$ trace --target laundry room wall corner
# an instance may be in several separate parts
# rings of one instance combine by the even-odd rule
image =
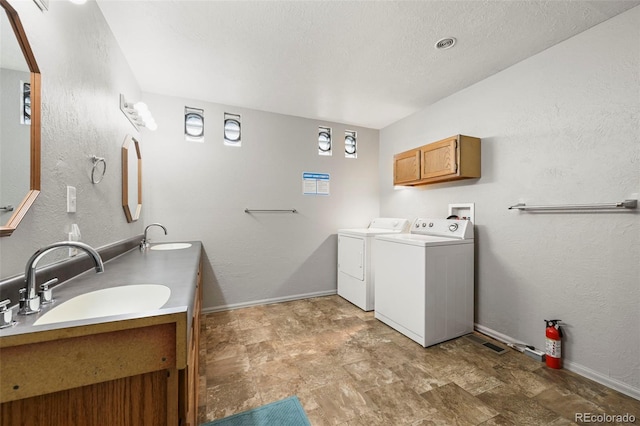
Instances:
[[[170,235],[157,237],[167,240],[202,240],[209,264],[205,265],[203,311],[219,310],[335,293],[337,277],[336,268],[336,229],[347,226],[365,226],[379,212],[379,191],[377,178],[379,134],[376,130],[194,100],[143,92],[143,99],[152,110],[159,129],[147,135],[144,156],[146,187],[145,200],[146,218],[166,225]],[[204,109],[205,134],[203,143],[184,140],[184,106]],[[241,115],[242,146],[238,147],[224,145],[224,113]],[[328,194],[303,194],[303,172],[329,174]],[[332,156],[318,156],[318,126],[331,126],[334,137]],[[357,130],[358,158],[344,158],[345,130]],[[283,210],[276,212],[244,212],[248,209]]]

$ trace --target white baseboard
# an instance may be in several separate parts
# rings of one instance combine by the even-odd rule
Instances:
[[[610,377],[606,376],[601,373],[584,366],[564,359],[563,364],[566,369],[573,372],[588,378],[631,397],[640,400],[640,389],[634,387]]]
[[[474,325],[474,329],[481,333],[489,336],[495,339],[504,343],[512,343],[516,344],[525,345],[526,343],[518,340],[489,328],[476,323]]]
[[[265,299],[253,301],[234,304],[222,305],[202,309],[202,314],[225,311],[255,306],[270,304],[317,297],[327,296],[337,294],[337,289],[334,290],[322,291],[275,298]]]
[[[563,360],[563,364],[564,368],[622,393],[636,399],[640,400],[640,389],[610,377],[577,363],[566,360]],[[474,327],[477,331],[504,343],[517,343],[522,344],[524,343],[502,333],[476,323]]]

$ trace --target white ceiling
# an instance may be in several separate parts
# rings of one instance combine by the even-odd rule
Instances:
[[[97,0],[143,91],[374,128],[382,128],[464,88],[639,4],[640,1],[536,1],[493,1],[487,0],[449,1],[221,1],[149,0],[127,1]],[[458,39],[455,48],[442,51],[433,48],[436,41],[449,35]]]

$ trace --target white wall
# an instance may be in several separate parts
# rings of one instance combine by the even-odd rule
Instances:
[[[127,224],[121,205],[121,146],[127,133],[137,134],[135,130],[119,110],[119,94],[123,93],[135,100],[140,97],[140,90],[120,49],[95,2],[79,6],[66,1],[50,1],[48,12],[42,13],[32,1],[11,1],[21,19],[42,75],[42,191],[36,202],[12,236],[0,238],[0,277],[4,278],[23,273],[26,261],[37,249],[49,243],[64,240],[71,224],[77,222],[82,233],[82,240],[93,246],[98,247],[142,233],[142,222]],[[92,154],[106,158],[108,168],[104,179],[99,185],[93,185],[90,180]],[[66,214],[66,185],[77,187],[77,214]],[[43,264],[64,255],[64,250],[58,250],[46,258]]]
[[[586,203],[619,201],[640,190],[640,7],[635,8],[518,64],[380,131],[380,158],[381,216],[401,216],[446,217],[448,202],[475,202],[477,222],[476,320],[479,325],[544,349],[544,318],[561,318],[567,325],[564,352],[569,367],[640,398],[640,217],[638,210],[630,213],[523,213],[506,209],[520,200],[530,204]],[[482,138],[482,179],[401,190],[392,188],[392,154],[459,133]]]
[[[145,188],[143,205],[146,212],[146,223],[159,222],[168,227],[169,235],[165,237],[158,228],[150,229],[150,238],[155,241],[202,240],[206,251],[203,306],[205,310],[336,291],[336,230],[345,227],[364,227],[379,213],[378,162],[378,131],[339,124],[145,93],[144,97],[159,126],[156,132],[145,131],[142,151]],[[184,131],[184,106],[205,109],[205,143],[185,142]],[[302,172],[330,173],[330,196],[303,196],[302,191]],[[223,112],[242,114],[242,148],[230,147],[223,144]],[[317,153],[317,134],[319,124],[332,127],[334,138],[333,157],[320,157]],[[344,158],[344,129],[358,131],[358,159]],[[297,209],[299,213],[245,213],[244,208],[261,209]]]

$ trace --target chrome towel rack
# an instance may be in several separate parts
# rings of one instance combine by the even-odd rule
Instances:
[[[297,213],[297,211],[294,207],[294,209],[253,209],[245,208],[244,212],[246,213],[261,212],[282,212],[293,213]]]
[[[91,180],[94,185],[101,182],[106,172],[106,167],[107,167],[105,158],[94,156],[91,157],[93,164],[91,175]],[[102,165],[102,167],[99,166]]]
[[[621,202],[611,203],[572,204],[556,205],[527,205],[524,203],[519,203],[509,207],[508,209],[514,209],[526,211],[527,210],[537,210],[541,211],[543,210],[547,211],[554,210],[589,210],[622,209],[636,209],[639,201],[634,199],[632,200],[625,200]]]

